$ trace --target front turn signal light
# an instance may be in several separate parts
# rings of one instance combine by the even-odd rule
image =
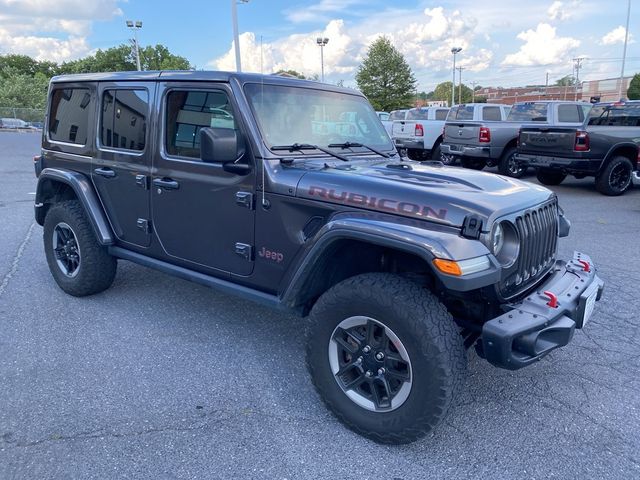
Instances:
[[[433,262],[434,266],[441,272],[447,274],[457,276],[462,276],[486,270],[490,268],[491,264],[487,255],[482,256],[460,261],[456,261],[438,258],[434,259]]]

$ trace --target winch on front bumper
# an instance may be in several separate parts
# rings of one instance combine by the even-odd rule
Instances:
[[[508,306],[509,311],[485,323],[482,328],[480,352],[489,362],[498,367],[514,370],[528,365],[557,348],[568,344],[572,338],[575,328],[583,328],[593,311],[595,302],[600,300],[605,283],[596,275],[595,268],[589,256],[576,252],[570,262],[558,261],[550,277],[534,291],[531,292],[519,302]]]

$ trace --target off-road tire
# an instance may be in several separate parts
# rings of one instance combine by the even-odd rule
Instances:
[[[321,296],[311,311],[307,348],[307,364],[314,385],[326,405],[342,423],[354,431],[379,443],[400,444],[415,441],[434,429],[445,417],[453,400],[461,389],[467,365],[466,352],[460,335],[452,317],[434,295],[416,283],[396,275],[383,273],[368,273],[349,278],[337,284]],[[406,349],[411,361],[412,383],[409,395],[399,407],[388,412],[370,411],[358,405],[346,395],[334,376],[329,363],[329,343],[335,328],[343,320],[355,316],[365,316],[382,322],[395,333]]]
[[[541,168],[536,171],[536,176],[539,182],[544,185],[550,186],[554,186],[559,185],[563,182],[567,175],[558,170],[554,170],[550,169]]]
[[[608,196],[615,196],[622,195],[632,184],[633,164],[627,157],[621,156],[617,156],[610,160],[596,177],[595,181],[596,189],[601,193]],[[619,174],[624,178],[618,178]]]
[[[527,167],[521,166],[516,164],[514,158],[513,158],[517,151],[516,147],[510,147],[504,151],[498,163],[498,169],[500,174],[514,178],[521,178],[526,173]]]
[[[45,255],[51,272],[56,282],[62,290],[71,295],[81,297],[101,292],[110,287],[115,277],[117,266],[117,259],[108,254],[106,247],[100,245],[81,205],[77,200],[69,200],[52,205],[45,218],[43,235]],[[62,223],[66,224],[74,233],[80,252],[80,261],[77,273],[73,278],[67,276],[59,266],[57,262],[53,246],[54,229]]]
[[[461,161],[462,167],[479,171],[484,169],[486,165],[486,161],[484,159],[480,159],[468,157],[462,157]]]

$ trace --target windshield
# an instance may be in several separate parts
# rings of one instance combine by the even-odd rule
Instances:
[[[632,104],[630,105],[598,105],[593,107],[589,115],[588,125],[594,125],[621,126],[640,126],[640,104]]]
[[[512,107],[507,118],[507,121],[534,122],[538,121],[545,122],[547,121],[547,103],[524,103],[522,104],[517,104]]]
[[[392,150],[391,142],[376,113],[365,98],[359,96],[307,88],[274,85],[247,84],[244,89],[258,123],[265,142],[269,147],[281,145],[302,144],[318,145],[325,148],[330,144],[350,142],[363,144],[382,150]]]

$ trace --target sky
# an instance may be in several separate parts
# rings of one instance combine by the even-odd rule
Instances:
[[[318,35],[330,39],[324,50],[325,81],[353,86],[358,66],[366,55],[368,45],[383,34],[400,50],[415,73],[420,91],[431,91],[439,82],[451,80],[453,46],[463,48],[457,59],[457,66],[463,66],[462,82],[485,86],[515,86],[545,83],[547,72],[551,81],[573,73],[573,58],[585,57],[579,77],[585,81],[620,76],[627,6],[627,0],[435,0],[431,1],[331,0],[251,0],[237,5],[243,70],[268,73],[283,69],[294,69],[306,75],[320,74],[320,50],[316,43]],[[128,41],[132,35],[125,25],[126,20],[141,20],[144,24],[138,35],[140,45],[163,43],[174,53],[184,56],[198,69],[235,70],[230,0],[183,0],[179,2],[158,0],[0,0],[0,54],[18,53],[58,62],[75,59]],[[630,36],[625,73],[629,75],[640,71],[640,0],[631,0]]]

